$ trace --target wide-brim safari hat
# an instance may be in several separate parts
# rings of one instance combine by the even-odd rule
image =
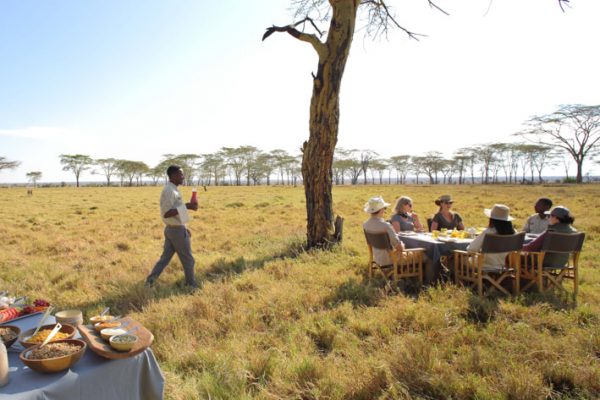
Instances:
[[[484,214],[491,219],[499,220],[504,221],[512,221],[515,219],[510,216],[510,209],[508,206],[501,204],[496,204],[490,209],[484,209]]]
[[[442,195],[437,199],[435,200],[435,204],[439,206],[443,203],[452,203],[454,202],[451,196],[452,195]]]
[[[364,204],[364,211],[371,214],[375,213],[386,207],[390,206],[390,204],[384,201],[384,199],[380,196],[376,197],[374,197],[370,198],[368,202]]]

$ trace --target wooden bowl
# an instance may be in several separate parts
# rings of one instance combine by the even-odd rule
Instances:
[[[23,347],[28,348],[36,345],[41,343],[30,342],[26,340],[31,336],[35,330],[35,327],[24,332],[19,335],[19,342]],[[72,339],[76,332],[76,328],[69,324],[61,324],[62,326],[59,332],[68,334],[68,337],[64,338],[63,339]],[[40,328],[40,330],[48,329],[52,330],[57,324],[48,324],[50,325],[45,325]],[[62,339],[53,339],[51,342],[62,340]]]
[[[123,335],[118,335],[121,337],[125,337],[130,338],[130,341],[126,342],[119,342],[114,340],[118,337],[116,336],[111,336],[109,342],[110,344],[115,350],[125,352],[130,351],[138,340],[138,337],[134,335],[130,334],[125,334]]]
[[[19,357],[22,362],[31,369],[43,373],[54,373],[62,371],[71,367],[78,361],[84,353],[87,346],[84,341],[76,339],[64,339],[62,340],[54,341],[50,343],[59,343],[63,342],[77,345],[81,347],[77,352],[65,356],[38,360],[29,359],[27,357],[32,350],[39,347],[39,345],[32,346],[20,353]]]
[[[10,325],[0,325],[0,328],[7,328],[14,332],[16,335],[13,339],[7,340],[9,341],[4,342],[5,347],[8,349],[17,339],[21,332],[20,328],[16,326]]]

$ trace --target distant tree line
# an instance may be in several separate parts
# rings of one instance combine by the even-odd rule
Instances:
[[[300,174],[301,157],[292,155],[284,150],[277,149],[269,152],[262,151],[252,146],[241,146],[236,148],[224,147],[215,153],[205,154],[165,154],[157,165],[152,167],[141,161],[136,161],[111,158],[104,158],[94,159],[87,155],[78,154],[74,155],[62,154],[60,158],[63,170],[73,172],[78,187],[82,171],[90,170],[91,174],[105,176],[107,186],[118,184],[122,186],[141,186],[148,177],[154,185],[164,184],[167,178],[166,171],[169,165],[178,165],[182,167],[186,176],[187,185],[257,185],[265,183],[270,186],[270,183],[296,185]]]
[[[385,183],[409,184],[409,177],[415,183],[437,184],[442,183],[524,183],[543,182],[544,169],[552,166],[564,168],[565,178],[580,183],[583,179],[583,163],[598,154],[600,137],[600,106],[562,105],[556,111],[547,115],[535,116],[526,122],[524,131],[514,134],[529,142],[483,144],[459,149],[448,158],[438,151],[431,151],[421,155],[403,154],[385,158],[370,150],[336,148],[331,173],[334,184]],[[203,154],[165,154],[157,166],[149,167],[145,162],[112,158],[93,158],[84,154],[59,155],[63,170],[73,173],[78,187],[82,172],[105,176],[107,185],[131,186],[144,184],[149,178],[155,186],[166,181],[165,171],[170,164],[177,164],[184,168],[188,184],[203,185],[242,185],[279,184],[296,185],[301,179],[301,155],[294,155],[279,149],[266,152],[252,146],[223,147],[215,153]],[[0,156],[0,170],[17,168],[21,163]],[[40,171],[27,172],[27,178],[35,185],[42,175]],[[574,162],[577,171],[573,178],[569,177],[569,167]]]

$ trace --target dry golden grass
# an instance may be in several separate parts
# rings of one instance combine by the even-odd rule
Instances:
[[[24,189],[0,189],[0,287],[21,295],[46,298],[61,308],[81,308],[88,316],[107,306],[138,319],[155,333],[154,351],[167,378],[167,399],[309,399],[510,398],[519,399],[596,398],[600,396],[600,236],[600,213],[596,206],[600,185],[578,186],[368,186],[334,188],[335,210],[346,218],[344,245],[330,252],[302,252],[305,227],[304,189],[287,187],[211,187],[200,195],[200,209],[190,225],[198,277],[204,287],[193,295],[185,292],[180,262],[174,258],[154,289],[144,289],[143,280],[161,253],[163,238],[157,203],[161,188],[84,188],[38,189],[28,198]],[[574,226],[587,233],[582,261],[580,296],[576,305],[559,296],[528,294],[516,299],[481,300],[459,287],[431,288],[416,295],[385,293],[382,283],[364,280],[367,255],[361,224],[366,217],[361,206],[371,195],[382,195],[391,202],[401,195],[410,195],[422,219],[435,212],[434,197],[450,192],[456,200],[455,207],[469,226],[482,226],[487,221],[481,210],[497,202],[509,205],[520,227],[538,197],[547,196],[571,209],[578,218]],[[190,188],[181,189],[184,197],[190,196]]]

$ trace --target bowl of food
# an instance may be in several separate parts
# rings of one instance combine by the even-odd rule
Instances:
[[[122,324],[121,322],[117,321],[112,321],[108,322],[101,322],[94,325],[94,327],[95,331],[99,333],[104,329],[115,329],[121,326]]]
[[[43,325],[34,337],[33,335],[35,328],[30,329],[24,332],[19,335],[19,343],[25,347],[28,348],[42,343],[47,337],[57,324]],[[76,328],[69,324],[60,324],[63,326],[61,328],[52,339],[50,343],[61,340],[66,339],[72,339],[76,332]]]
[[[97,323],[110,321],[110,320],[114,319],[114,316],[110,315],[106,315],[100,316],[102,315],[98,315],[94,316],[89,319],[90,321],[93,325]]]
[[[117,335],[110,337],[109,343],[115,350],[125,352],[130,351],[138,340],[137,336],[130,334],[120,334],[122,335]]]
[[[2,341],[7,349],[16,341],[21,331],[19,327],[10,325],[4,325],[0,327],[0,337]]]
[[[105,328],[107,329],[102,329],[100,332],[101,337],[105,340],[108,341],[112,336],[125,334],[127,332],[125,329],[119,328]]]
[[[74,309],[69,310],[58,311],[55,315],[56,322],[63,324],[69,324],[75,326],[83,324],[83,315],[81,311]]]
[[[78,361],[84,353],[87,346],[84,341],[76,339],[62,339],[64,340],[53,341],[47,344],[43,347],[36,345],[28,348],[21,352],[19,357],[22,362],[31,369],[43,373],[54,373],[62,371],[71,367]]]

